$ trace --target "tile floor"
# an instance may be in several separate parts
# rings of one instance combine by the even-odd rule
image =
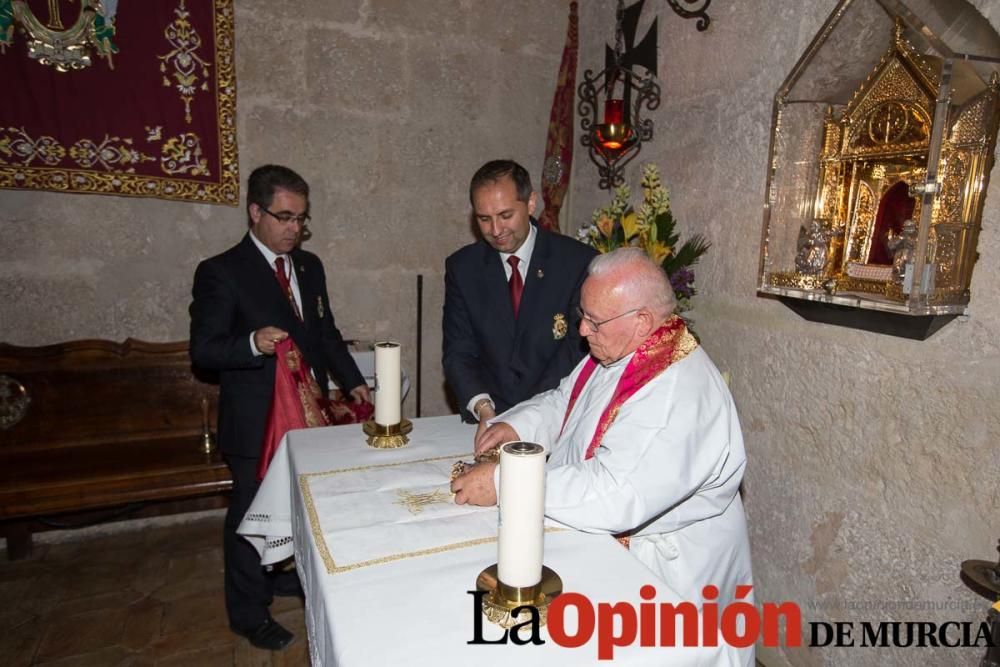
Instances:
[[[297,636],[294,644],[281,653],[258,650],[228,630],[222,591],[222,513],[172,525],[156,525],[95,537],[84,532],[70,541],[36,545],[32,559],[10,562],[0,548],[0,664],[6,667],[141,667],[157,665],[180,667],[295,667],[309,665],[302,604],[297,598],[276,598],[271,613]]]
[[[189,522],[144,528],[100,536],[83,536],[72,541],[36,545],[32,559],[12,562],[0,551],[0,666],[88,667],[173,665],[188,667],[231,665],[236,666],[304,666],[309,664],[302,603],[296,598],[276,598],[271,613],[297,636],[294,644],[280,654],[259,650],[229,631],[224,608],[222,585],[222,517],[219,513]]]

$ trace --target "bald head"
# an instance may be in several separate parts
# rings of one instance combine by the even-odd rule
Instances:
[[[596,257],[590,264],[587,278],[581,287],[581,308],[583,315],[580,324],[580,333],[587,339],[592,356],[605,366],[612,364],[632,353],[671,316],[675,307],[675,301],[670,283],[662,269],[637,248],[624,248]]]
[[[634,308],[647,308],[660,324],[672,315],[676,306],[674,291],[665,272],[639,248],[627,247],[597,256],[591,262],[588,268],[588,275],[599,280],[612,297],[623,309]]]

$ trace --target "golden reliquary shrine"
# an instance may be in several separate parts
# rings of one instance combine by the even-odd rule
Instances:
[[[775,295],[806,318],[922,339],[955,316],[967,313],[979,230],[1000,119],[1000,37],[972,7],[961,2],[876,0],[844,0],[839,4],[775,97],[767,196],[759,276],[759,293]]]

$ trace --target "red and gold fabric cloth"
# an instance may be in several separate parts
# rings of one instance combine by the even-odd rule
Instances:
[[[371,418],[374,409],[371,403],[334,400],[324,398],[317,382],[299,350],[290,337],[275,344],[276,370],[273,396],[268,415],[257,472],[258,481],[262,480],[283,437],[288,431],[297,429],[363,422]]]
[[[623,404],[640,389],[674,363],[684,358],[698,346],[697,342],[689,332],[682,317],[674,315],[642,343],[631,358],[618,382],[612,397],[602,414],[586,452],[585,460],[593,457],[605,434],[616,418]],[[597,365],[593,357],[589,357],[575,383],[567,407],[563,422],[563,429],[574,406]]]
[[[112,3],[89,0],[0,0],[0,77],[5,95],[0,108],[0,188],[108,194],[239,205],[239,183],[235,114],[236,98],[233,0],[149,0]],[[59,39],[69,39],[73,52],[59,46]]]
[[[640,389],[674,363],[684,358],[698,346],[697,340],[689,333],[684,320],[675,314],[643,342],[633,355],[620,378],[610,401],[603,411],[585,455],[585,460],[593,458],[605,434],[616,418],[623,404]],[[573,387],[563,421],[563,429],[577,400],[597,366],[593,356],[588,358]],[[631,536],[626,533],[614,536],[626,549],[630,548]]]
[[[541,227],[550,231],[559,232],[559,214],[568,186],[573,157],[573,134],[576,70],[578,55],[578,27],[577,2],[571,2],[566,40],[551,109],[541,184],[544,207],[538,221]]]

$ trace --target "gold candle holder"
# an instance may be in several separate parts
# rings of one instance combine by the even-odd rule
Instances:
[[[400,423],[391,425],[378,424],[374,419],[370,419],[363,423],[363,431],[367,436],[367,444],[371,447],[379,449],[394,449],[406,446],[409,441],[407,436],[412,430],[412,422],[406,419],[401,419]]]
[[[524,606],[532,606],[538,611],[539,623],[544,626],[547,622],[547,614],[548,606],[555,597],[562,593],[562,581],[557,573],[543,565],[541,579],[538,584],[528,587],[514,587],[506,585],[498,579],[498,564],[492,564],[480,573],[476,581],[477,591],[489,593],[482,598],[483,612],[490,622],[508,629],[518,623],[527,620],[527,616],[512,616],[513,609]]]

